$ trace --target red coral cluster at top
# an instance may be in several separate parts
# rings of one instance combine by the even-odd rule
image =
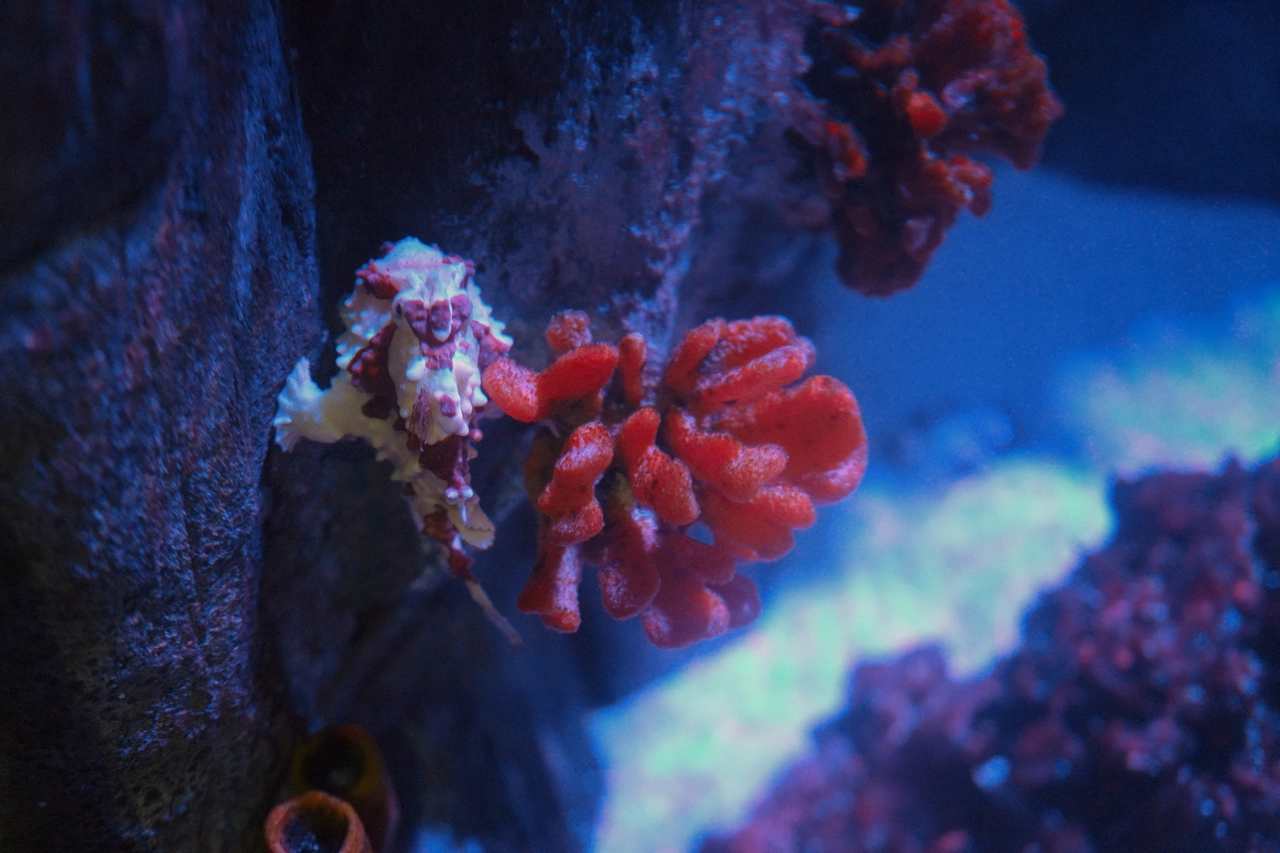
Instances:
[[[537,562],[517,605],[559,631],[574,631],[579,625],[578,588],[585,563],[596,565],[606,612],[618,619],[639,615],[650,641],[664,649],[684,646],[751,622],[761,607],[754,583],[736,572],[737,560],[777,559],[793,547],[792,531],[815,523],[814,504],[839,500],[855,490],[865,469],[867,443],[857,403],[849,389],[834,378],[818,375],[796,384],[813,363],[814,349],[783,317],[762,317],[741,321],[711,320],[687,333],[663,368],[649,361],[645,337],[630,333],[616,345],[593,342],[587,315],[572,310],[555,316],[547,330],[547,341],[559,357],[539,374],[507,358],[499,358],[484,372],[483,389],[504,412],[522,422],[550,421],[537,435],[525,471],[526,489],[540,516]],[[696,539],[689,527],[700,522],[711,532],[712,544]]]
[[[1021,15],[1007,0],[867,0],[856,8],[822,4],[805,42],[811,65],[802,82],[820,102],[802,101],[803,118],[796,121],[795,133],[814,157],[814,166],[832,205],[830,221],[842,250],[837,269],[846,285],[867,295],[886,296],[913,285],[962,209],[982,217],[990,206],[992,171],[970,155],[999,155],[1023,170],[1034,165],[1048,127],[1063,110],[1047,84],[1045,63],[1028,47]]]

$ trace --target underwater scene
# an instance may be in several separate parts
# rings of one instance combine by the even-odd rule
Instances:
[[[0,851],[367,853],[1280,853],[1280,5],[1270,0],[826,0],[311,2],[60,4],[31,0],[0,9],[0,704]]]

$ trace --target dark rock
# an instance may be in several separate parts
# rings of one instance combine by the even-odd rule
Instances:
[[[174,55],[173,32],[166,32],[167,3],[99,4],[72,14],[54,4],[7,4],[0,12],[0,77],[6,84],[0,99],[0,137],[0,270],[9,267],[18,259],[31,257],[74,228],[86,228],[136,204],[146,191],[164,179],[167,164],[179,143],[187,90],[182,58]]]
[[[1031,39],[1048,60],[1053,82],[1067,110],[1048,137],[1043,162],[1091,179],[1205,195],[1238,195],[1280,200],[1280,113],[1280,5],[1261,0],[1024,0]]]
[[[285,709],[272,660],[259,638],[260,480],[278,388],[293,361],[316,342],[314,235],[308,149],[283,63],[277,26],[270,3],[252,1],[209,8],[182,2],[5,11],[3,61],[21,66],[0,91],[0,126],[6,127],[0,187],[0,399],[0,625],[0,847],[7,851],[62,849],[118,851],[243,850],[255,844],[282,767]]]
[[[782,129],[773,116],[800,68],[799,6],[709,4],[693,10],[675,3],[522,3],[497,0],[477,13],[472,4],[286,3],[285,10],[316,170],[324,301],[335,329],[337,301],[351,289],[353,273],[382,241],[412,234],[477,262],[477,281],[516,339],[516,353],[539,353],[550,314],[569,307],[590,310],[603,339],[625,324],[665,342],[682,295],[705,292],[710,281],[681,282],[699,246],[702,204],[709,190],[749,162],[748,143],[782,144]],[[785,172],[791,161],[785,156],[771,168]],[[724,269],[707,276],[723,283]]]

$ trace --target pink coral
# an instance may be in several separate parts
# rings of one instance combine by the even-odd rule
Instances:
[[[1047,84],[1045,63],[1028,47],[1021,15],[1007,0],[868,0],[857,7],[816,3],[816,19],[805,44],[813,64],[803,79],[812,99],[802,100],[793,129],[831,203],[830,224],[840,245],[839,275],[848,286],[867,295],[885,296],[913,285],[961,211],[983,216],[991,205],[992,170],[972,156],[994,154],[1025,170],[1034,164],[1049,126],[1063,110]]]
[[[1022,646],[974,680],[954,680],[939,649],[917,649],[890,663],[862,663],[853,674],[846,712],[817,730],[815,748],[760,799],[747,823],[731,835],[707,840],[701,853],[821,850],[825,853],[1027,851],[1070,853],[1129,851],[1280,852],[1280,592],[1280,459],[1248,472],[1232,462],[1219,474],[1162,473],[1113,486],[1116,531],[1111,544],[1087,557],[1059,588],[1045,592],[1025,618]]]
[[[814,349],[783,317],[762,317],[741,321],[711,320],[685,334],[662,371],[646,371],[649,350],[643,335],[629,334],[616,346],[593,342],[587,315],[570,310],[554,317],[546,337],[557,359],[539,374],[506,358],[496,359],[483,375],[483,391],[510,416],[525,422],[550,421],[537,435],[525,470],[526,487],[540,517],[538,558],[517,606],[558,630],[573,631],[579,626],[578,588],[585,564],[596,565],[606,611],[619,620],[638,615],[651,642],[665,648],[684,646],[751,622],[759,612],[759,597],[752,581],[736,572],[738,561],[781,558],[794,544],[792,532],[815,523],[814,504],[839,500],[855,490],[865,468],[867,443],[857,404],[848,388],[831,377],[816,376],[796,385],[813,363]],[[696,539],[689,527],[701,521],[711,532],[712,544]]]

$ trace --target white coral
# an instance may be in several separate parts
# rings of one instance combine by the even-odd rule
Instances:
[[[287,451],[301,438],[330,443],[349,437],[364,439],[394,468],[393,479],[412,484],[412,501],[420,523],[442,508],[464,541],[482,549],[492,543],[494,526],[480,507],[463,463],[460,471],[434,472],[422,466],[417,446],[431,446],[452,436],[469,436],[474,419],[488,401],[481,388],[480,356],[484,346],[502,352],[512,343],[481,297],[468,262],[408,237],[357,272],[357,285],[340,312],[347,328],[337,342],[339,372],[328,390],[321,390],[312,380],[307,359],[300,359],[279,396],[279,409],[274,421],[277,442]],[[389,373],[395,399],[376,400],[372,369],[359,360],[363,351]],[[381,418],[368,415],[371,405],[388,414]],[[465,449],[468,459],[475,454],[469,444]]]

